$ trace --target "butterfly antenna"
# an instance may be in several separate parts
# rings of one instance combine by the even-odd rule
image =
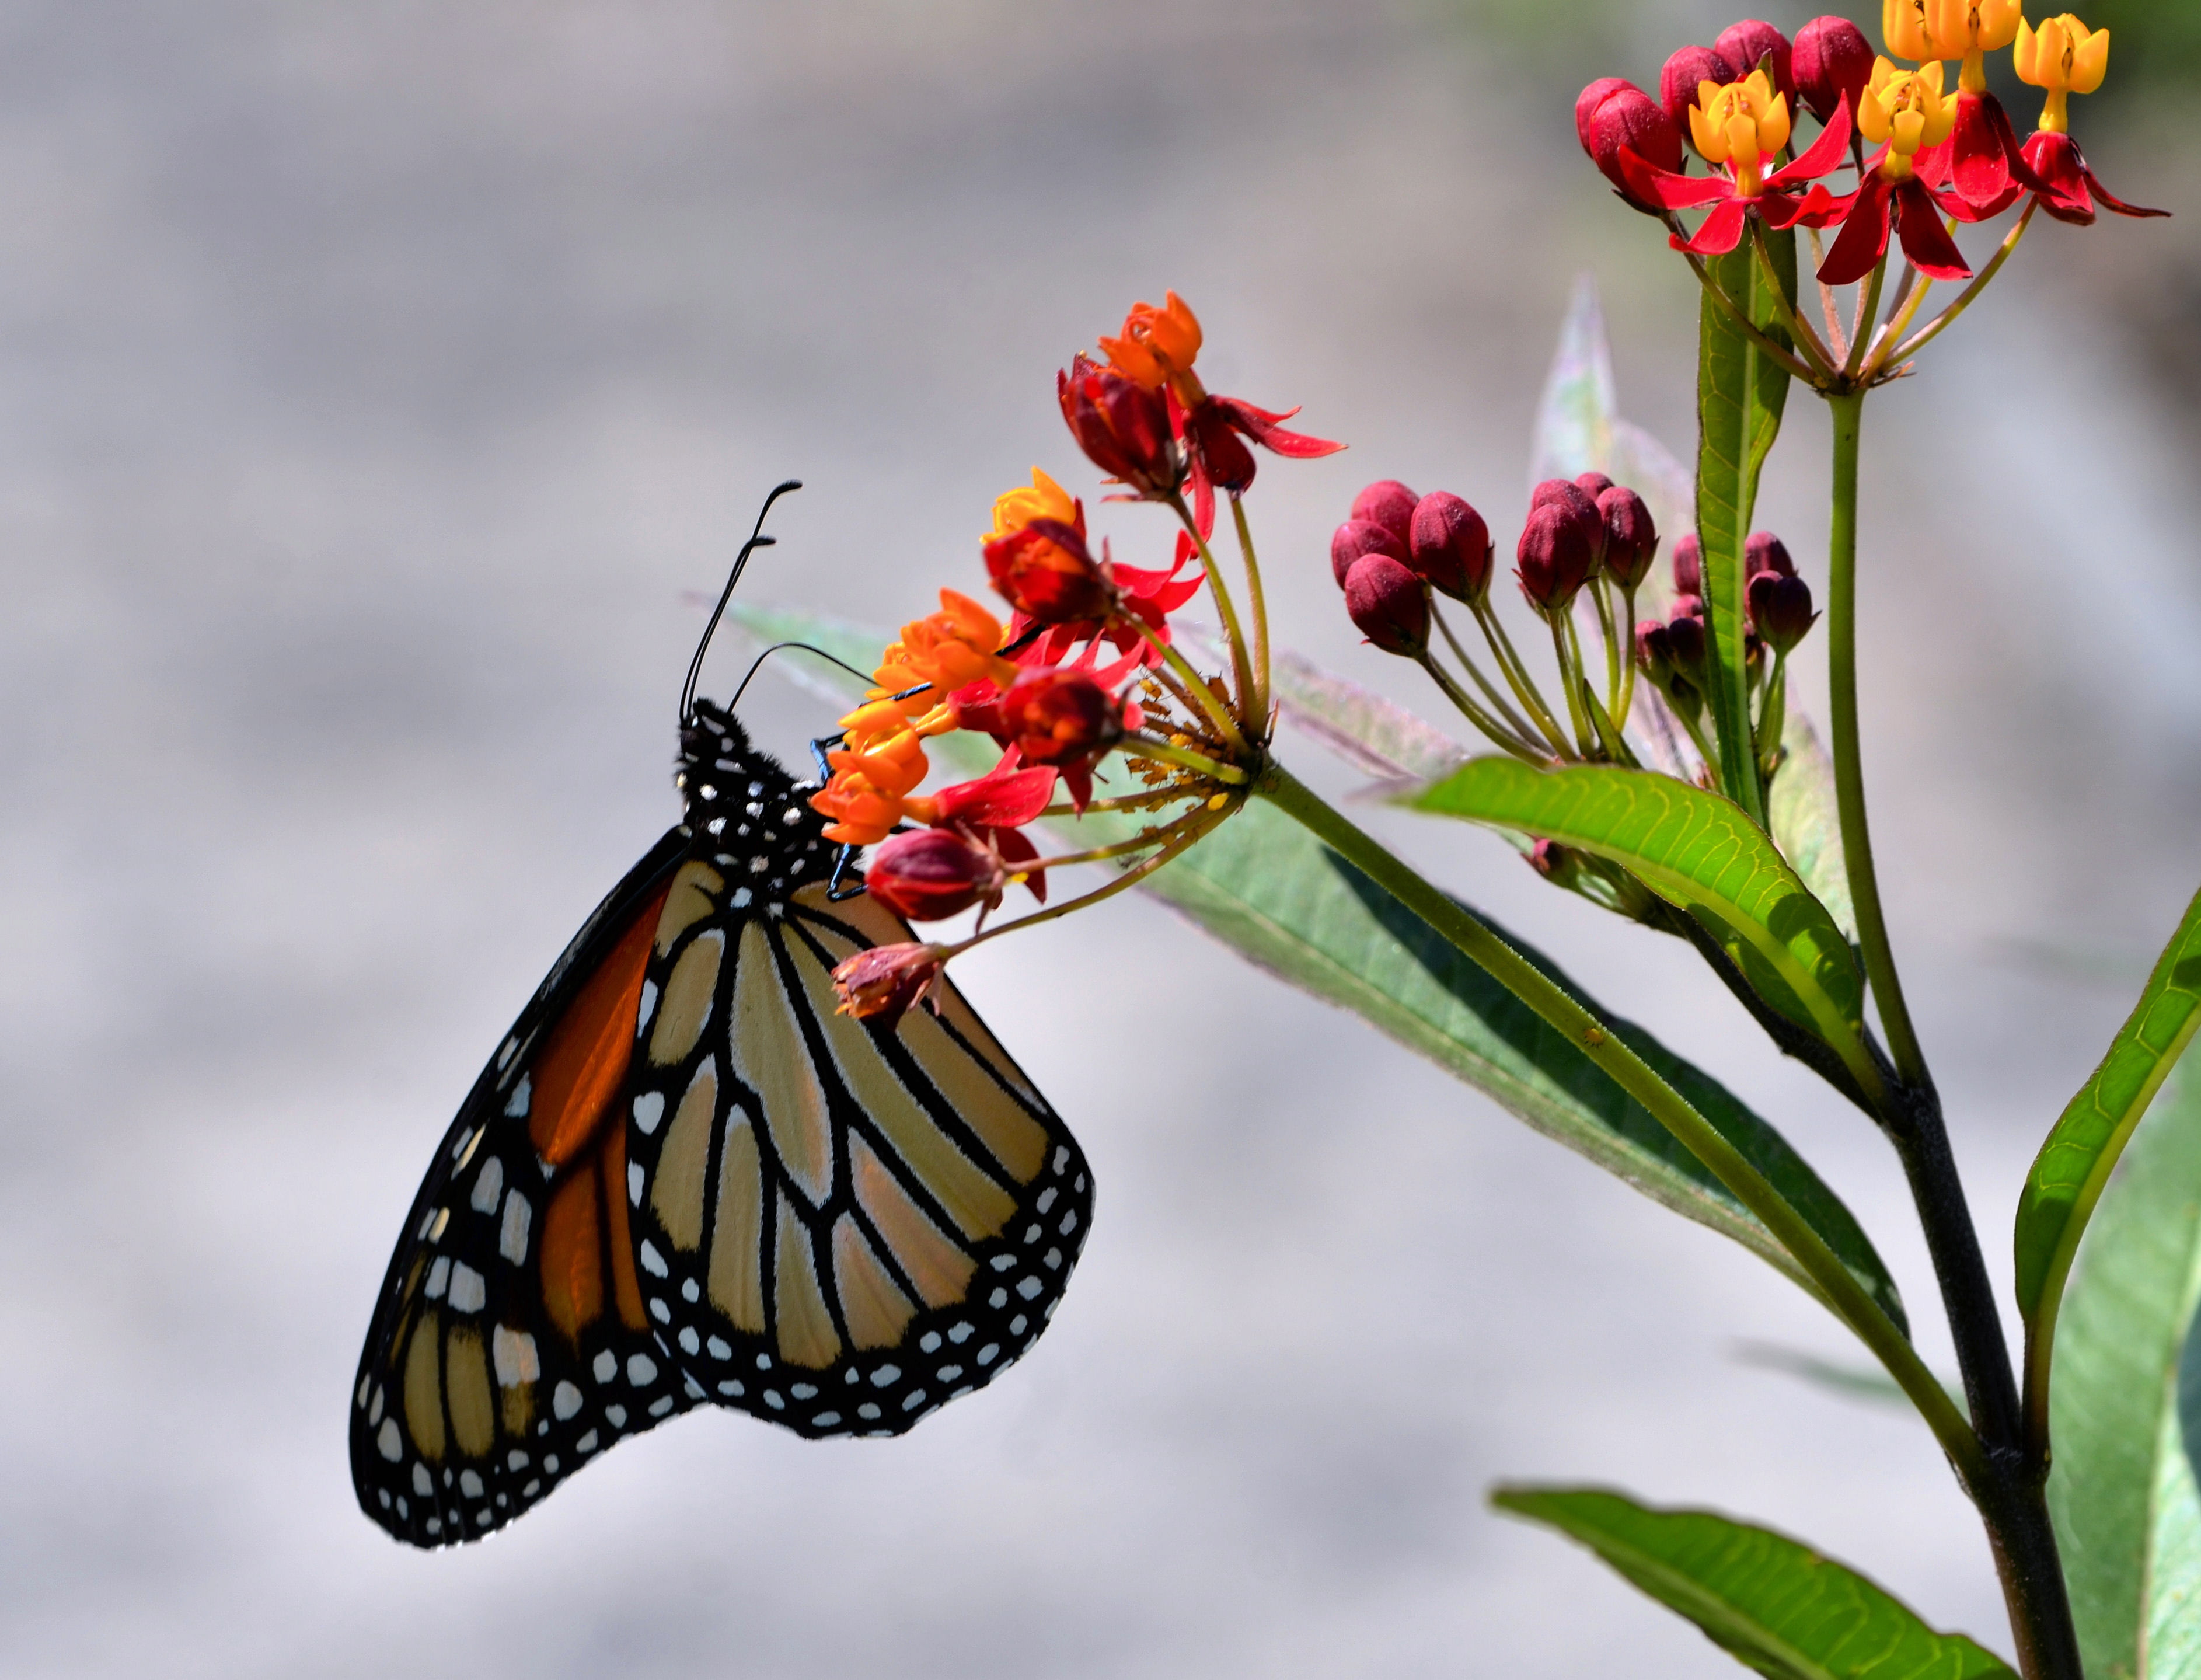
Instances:
[[[728,702],[728,709],[737,708],[742,695],[749,683],[772,655],[783,650],[799,650],[807,652],[829,662],[868,685],[874,680],[866,673],[821,649],[805,642],[791,640],[773,643],[760,652]]]
[[[759,548],[772,545],[776,539],[763,533],[763,524],[776,501],[783,495],[802,487],[799,480],[787,480],[774,487],[764,500],[750,538],[743,544],[732,566],[728,579],[691,660],[682,691],[679,715],[684,724],[692,720],[696,691],[705,655],[750,555]]]

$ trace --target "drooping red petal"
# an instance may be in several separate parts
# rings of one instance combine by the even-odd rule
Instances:
[[[1734,250],[1741,238],[1751,204],[1746,201],[1731,197],[1712,208],[1694,236],[1681,248],[1699,255],[1724,255]]]
[[[2091,226],[2096,215],[2087,182],[2086,167],[2068,133],[2040,130],[2029,138],[2024,148],[2026,160],[2045,185],[2038,198],[2041,208],[2055,219],[2076,226]]]
[[[1632,191],[1640,198],[1668,211],[1699,208],[1734,195],[1734,182],[1724,175],[1689,176],[1663,169],[1645,161],[1632,148],[1622,148],[1617,161]]]
[[[1027,836],[1013,827],[993,830],[989,837],[1003,862],[1012,872],[1021,866],[1035,861],[1041,855],[1038,849]],[[1047,877],[1044,870],[1035,872],[1026,877],[1024,884],[1036,900],[1043,903],[1047,896]]]
[[[1781,231],[1799,225],[1821,228],[1844,219],[1856,195],[1852,193],[1836,197],[1822,185],[1814,182],[1807,192],[1800,196],[1770,191],[1758,201],[1758,212],[1770,227]]]
[[[2080,172],[2087,185],[2102,205],[2117,214],[2129,217],[2159,218],[2170,216],[2170,211],[2129,205],[2110,193],[2087,164],[2081,156],[2079,160]]]
[[[1894,193],[1902,250],[1921,273],[1936,280],[1968,279],[1973,272],[1940,220],[1940,209],[1931,190],[1916,178],[1897,185]]]
[[[1769,186],[1782,187],[1828,174],[1846,159],[1852,127],[1848,95],[1844,94],[1834,115],[1812,145],[1789,163],[1767,178]]]
[[[1885,255],[1890,235],[1890,186],[1875,173],[1869,176],[1854,199],[1834,244],[1818,271],[1817,278],[1828,285],[1847,285],[1863,279]]]
[[[1214,396],[1208,400],[1228,415],[1234,428],[1276,454],[1294,459],[1319,458],[1347,449],[1347,444],[1283,429],[1277,422],[1294,417],[1300,408],[1279,412],[1266,411],[1241,399]]]

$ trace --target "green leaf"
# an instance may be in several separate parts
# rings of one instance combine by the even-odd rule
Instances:
[[[2103,1060],[2058,1119],[2033,1163],[2019,1205],[2015,1230],[2016,1297],[2036,1347],[2051,1342],[2059,1296],[2085,1227],[2122,1149],[2169,1069],[2201,1023],[2201,894],[2197,894],[2125,1024],[2120,1028]]]
[[[1658,894],[1687,910],[1710,932],[1769,1006],[1826,1043],[1865,1093],[1878,1093],[1881,1084],[1862,1038],[1863,978],[1844,934],[1768,838],[1733,802],[1668,776],[1610,766],[1578,766],[1549,772],[1494,755],[1475,760],[1410,801],[1419,809],[1458,816],[1576,847],[1624,866]]]
[[[2129,1162],[2101,1198],[2055,1333],[2051,1419],[2054,1454],[2048,1492],[2086,1670],[2092,1680],[2193,1680],[2201,1675],[2201,1504],[2192,1459],[2201,1442],[2201,1338],[2192,1328],[2201,1291],[2201,1072],[2188,1069],[2166,1087],[2131,1145]]]
[[[1824,906],[1853,944],[1856,938],[1856,923],[1842,846],[1832,761],[1809,720],[1791,697],[1782,734],[1786,756],[1768,789],[1768,821],[1773,840],[1814,896]]]
[[[1937,1632],[1905,1606],[1862,1575],[1786,1536],[1710,1512],[1654,1510],[1601,1489],[1500,1488],[1492,1496],[1496,1507],[1553,1527],[1585,1546],[1644,1592],[1696,1624],[1714,1642],[1760,1674],[1787,1680],[2015,1680],[2008,1666],[1966,1636]]]
[[[1708,696],[1719,739],[1721,785],[1757,822],[1764,816],[1751,737],[1746,640],[1744,547],[1754,508],[1760,468],[1778,433],[1791,377],[1708,294],[1700,300],[1699,427],[1696,515],[1702,549],[1706,613]],[[1707,260],[1711,278],[1775,343],[1788,347],[1787,334],[1774,324],[1776,300],[1748,239],[1734,253]],[[1794,230],[1766,237],[1787,296],[1795,296],[1797,265]]]
[[[1740,1242],[1811,1289],[1792,1258],[1715,1177],[1566,1037],[1552,1028],[1393,897],[1272,807],[1256,800],[1142,887],[1225,943],[1300,989],[1348,1009],[1484,1093],[1526,1123],[1616,1174],[1652,1199]],[[1779,1134],[1714,1080],[1631,1025],[1615,1021],[1613,1029],[1782,1193],[1899,1327],[1907,1324],[1899,1295],[1885,1266],[1853,1216]],[[788,612],[735,607],[732,616],[749,632],[767,642],[798,637],[861,667],[874,660],[884,637],[834,620]],[[814,662],[794,669],[842,701],[854,690],[850,679]],[[1523,941],[1504,933],[1508,943],[1602,1015],[1605,1013]],[[1115,837],[1118,826],[1090,816],[1073,830],[1086,843]]]

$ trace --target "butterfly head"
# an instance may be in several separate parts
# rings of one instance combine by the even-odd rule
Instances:
[[[826,820],[809,806],[807,786],[796,784],[777,759],[754,748],[737,717],[707,699],[698,699],[681,734],[680,766],[674,780],[684,800],[684,825],[695,837],[696,854],[754,882],[760,896],[781,898],[812,879],[824,879],[836,848],[820,837]]]

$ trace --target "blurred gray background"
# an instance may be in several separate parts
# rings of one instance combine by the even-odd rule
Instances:
[[[1081,1135],[1100,1176],[1099,1224],[1065,1311],[1022,1369],[902,1442],[808,1445],[736,1415],[698,1416],[625,1448],[499,1539],[451,1554],[403,1551],[355,1511],[344,1460],[346,1387],[397,1222],[457,1098],[580,916],[669,819],[674,696],[710,591],[769,485],[799,474],[754,596],[898,623],[946,583],[974,590],[990,499],[1036,461],[1093,494],[1054,409],[1054,368],[1167,285],[1202,312],[1209,379],[1354,447],[1304,467],[1265,460],[1253,500],[1285,641],[1432,711],[1412,673],[1357,645],[1326,573],[1326,532],[1372,477],[1467,494],[1507,542],[1525,501],[1529,420],[1573,275],[1602,283],[1626,409],[1683,452],[1692,444],[1692,283],[1576,150],[1571,95],[1608,70],[1652,82],[1665,50],[1730,20],[1693,4],[829,0],[819,4],[197,1],[0,5],[0,1670],[12,1676],[1714,1675],[1729,1661],[1577,1552],[1482,1507],[1499,1477],[1594,1478],[1779,1524],[1864,1567],[1935,1619],[2008,1648],[1985,1548],[1922,1427],[1738,1360],[1746,1340],[1847,1356],[1833,1322],[1749,1255],[1659,1212],[1358,1024],[1294,995],[1143,902],[989,948],[964,983]],[[2177,9],[2126,5],[2135,29],[2077,126],[2111,185],[2180,220],[2036,230],[2007,279],[1869,416],[1865,718],[1887,896],[1994,1264],[2031,1147],[2091,1065],[2194,884],[2201,727],[2194,379],[2201,377],[2201,245]],[[1382,831],[1775,1117],[1879,1233],[1937,1361],[1947,1357],[1893,1161],[1850,1110],[1764,1048],[1689,955],[1541,888],[1495,838],[1369,810]],[[1823,582],[1824,416],[1798,398],[1762,513]],[[768,679],[749,710],[783,751],[822,726],[819,701]],[[1106,514],[1125,559],[1164,551],[1153,517]],[[1304,740],[1290,761],[1347,788]]]

